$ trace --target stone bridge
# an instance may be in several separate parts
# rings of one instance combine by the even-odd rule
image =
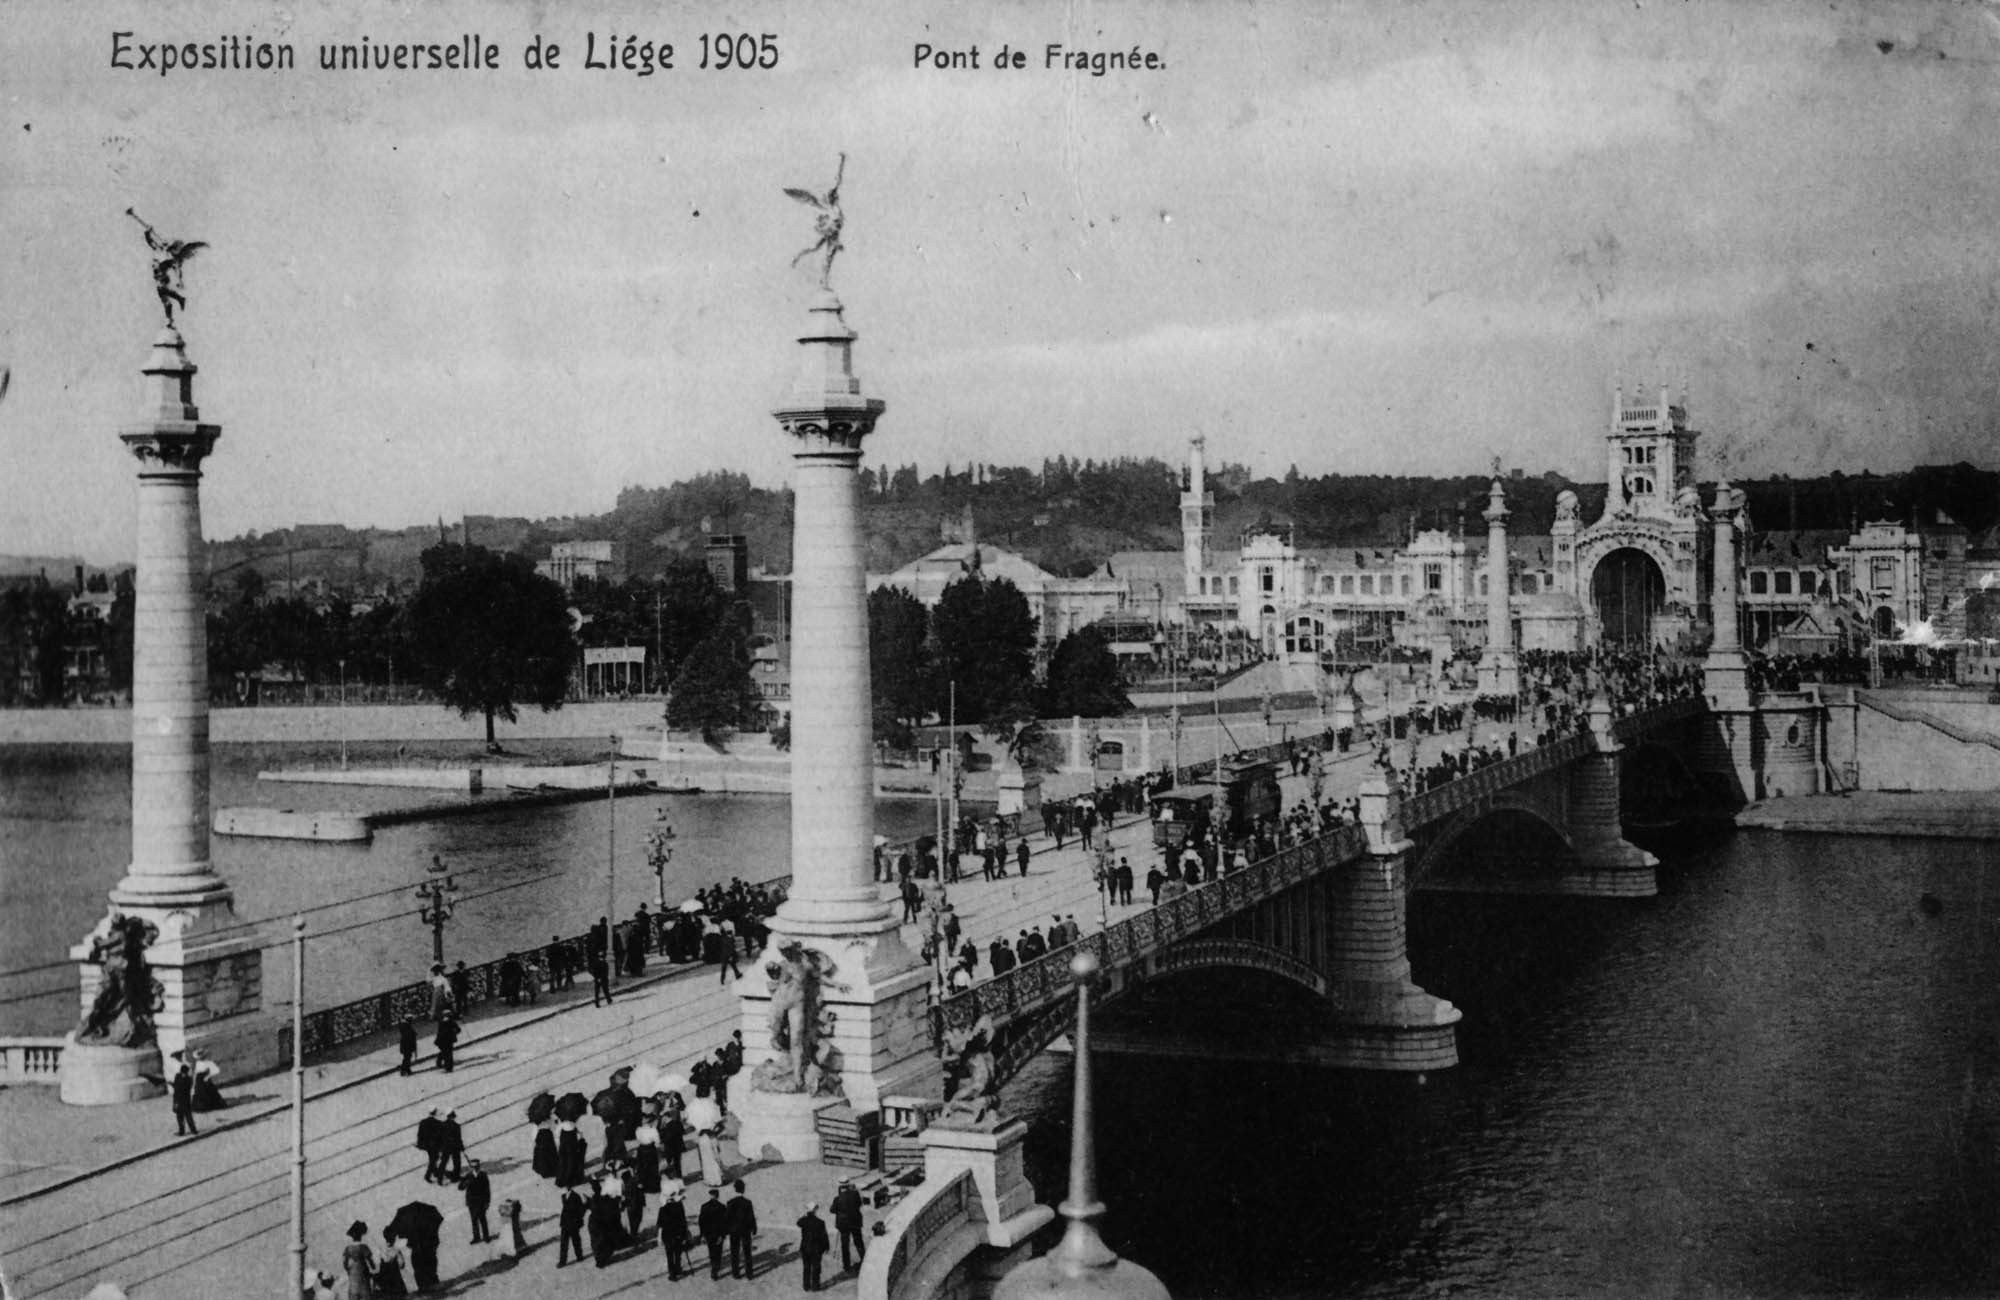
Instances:
[[[1257,1056],[1363,1069],[1421,1071],[1455,1065],[1457,1008],[1412,983],[1406,941],[1407,896],[1413,886],[1633,898],[1655,893],[1655,858],[1624,840],[1620,818],[1636,774],[1646,787],[1699,782],[1689,763],[1702,752],[1706,703],[1691,697],[1616,720],[1602,701],[1593,707],[1587,729],[1408,798],[1378,775],[1362,785],[1360,824],[1341,827],[1169,900],[1082,940],[1100,959],[1106,1004],[1188,974],[1216,972],[1290,984],[1319,1012],[1272,1033],[1249,1006],[1231,1012]],[[1067,1029],[1075,1009],[1068,963],[1075,951],[1066,947],[942,1001],[932,1010],[935,1037],[989,1024],[1001,1084]],[[1177,1024],[1171,1033],[1106,1032],[1104,1046],[1169,1053],[1228,1054],[1191,1025]],[[1504,853],[1490,850],[1502,841],[1518,846]]]

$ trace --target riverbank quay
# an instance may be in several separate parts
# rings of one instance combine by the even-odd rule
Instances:
[[[1867,835],[2000,841],[2000,791],[1857,791],[1849,793],[1767,799],[1745,807],[1734,817],[1737,828],[1823,835]]]

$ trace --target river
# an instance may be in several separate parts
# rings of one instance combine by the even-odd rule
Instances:
[[[1109,1242],[1163,1276],[1177,1297],[1471,1296],[1963,1296],[2000,1293],[2000,897],[1987,898],[1994,848],[1981,843],[1739,834],[1671,851],[1653,901],[1595,901],[1417,894],[1411,908],[1414,978],[1462,1008],[1459,1068],[1414,1078],[1098,1056],[1099,1160]],[[1040,1119],[1029,1164],[1045,1202],[1062,1198],[1070,1062],[1045,1055],[1010,1098]]]
[[[422,978],[431,958],[431,934],[417,917],[412,890],[435,854],[451,868],[464,900],[445,929],[446,959],[477,963],[558,935],[576,935],[605,914],[607,857],[615,851],[616,907],[621,917],[658,900],[659,886],[647,862],[646,838],[659,808],[666,808],[677,836],[664,892],[676,905],[707,884],[770,879],[789,870],[790,804],[781,796],[649,796],[618,798],[614,845],[605,801],[384,826],[365,846],[215,836],[214,864],[234,889],[236,913],[272,943],[265,961],[267,1000],[289,1002],[288,915],[303,908],[308,918],[309,1010]],[[116,745],[0,746],[0,952],[7,972],[59,963],[100,917],[130,858],[130,748]],[[320,744],[225,744],[212,747],[212,804],[373,810],[441,797],[403,789],[259,782],[260,769],[339,761],[339,747]],[[68,963],[0,979],[0,1034],[54,1034],[72,1027],[76,1014],[76,967]],[[922,833],[933,823],[930,803],[898,799],[877,804],[878,832],[896,838]],[[539,760],[602,759],[601,741],[536,741],[515,746]],[[373,765],[398,761],[395,745],[353,745],[348,761]],[[464,754],[464,745],[402,746],[408,762]]]

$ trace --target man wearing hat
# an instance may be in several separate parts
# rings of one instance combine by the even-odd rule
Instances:
[[[834,1225],[838,1233],[843,1261],[843,1271],[851,1270],[865,1255],[863,1228],[863,1204],[862,1199],[851,1178],[843,1177],[831,1202]]]
[[[427,1155],[427,1168],[424,1176],[427,1183],[441,1182],[442,1162],[442,1121],[439,1111],[433,1107],[424,1119],[419,1122],[415,1145]]]
[[[463,1175],[462,1161],[465,1149],[461,1128],[454,1110],[448,1110],[441,1124],[439,1133],[438,1182],[457,1182]]]
[[[800,1233],[800,1254],[803,1270],[802,1287],[807,1291],[818,1291],[822,1284],[822,1260],[831,1247],[825,1223],[819,1218],[817,1203],[808,1203],[797,1223]]]
[[[678,1281],[683,1271],[691,1271],[688,1223],[683,1198],[683,1188],[679,1182],[664,1184],[665,1197],[658,1216],[657,1225],[662,1248],[667,1258],[670,1280]]]
[[[723,1243],[728,1234],[728,1213],[720,1198],[720,1187],[709,1186],[708,1199],[703,1205],[698,1216],[698,1228],[708,1251],[712,1280],[722,1277]]]
[[[586,1220],[587,1206],[584,1198],[576,1185],[565,1187],[562,1197],[559,1222],[560,1241],[558,1267],[565,1266],[573,1254],[579,1262],[585,1255],[581,1233]]]
[[[732,1276],[747,1279],[754,1278],[754,1236],[759,1231],[753,1203],[747,1195],[744,1181],[739,1178],[733,1182],[734,1194],[725,1208]]]
[[[494,1239],[486,1221],[491,1198],[490,1178],[484,1172],[478,1159],[472,1158],[467,1161],[467,1172],[461,1181],[466,1207],[472,1230],[471,1244],[479,1244]]]

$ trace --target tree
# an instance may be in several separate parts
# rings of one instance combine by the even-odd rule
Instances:
[[[1024,594],[1008,579],[988,579],[974,572],[954,582],[944,590],[932,615],[936,659],[942,680],[956,683],[959,722],[985,722],[1003,703],[1031,698],[1035,622]]]
[[[699,731],[705,740],[714,740],[719,732],[737,727],[755,706],[757,698],[740,629],[731,622],[724,622],[688,654],[672,683],[666,711],[666,724],[675,730]]]
[[[1086,626],[1065,636],[1052,653],[1042,697],[1042,714],[1053,717],[1110,717],[1122,714],[1130,708],[1118,663],[1100,629]]]
[[[693,649],[712,635],[731,613],[728,597],[717,585],[707,566],[697,559],[678,559],[671,563],[658,580],[657,596],[659,603],[657,618],[661,637],[659,674],[662,681],[671,681]]]
[[[424,684],[463,716],[484,713],[488,748],[496,750],[495,717],[517,721],[516,704],[534,704],[548,712],[562,706],[576,652],[564,593],[558,584],[535,573],[529,560],[515,554],[498,554],[483,547],[444,543],[425,550],[420,558],[424,578],[406,613],[409,638]]]
[[[868,596],[871,679],[875,738],[907,749],[913,728],[935,709],[936,676],[929,645],[929,615],[920,602],[903,588],[882,587]]]

